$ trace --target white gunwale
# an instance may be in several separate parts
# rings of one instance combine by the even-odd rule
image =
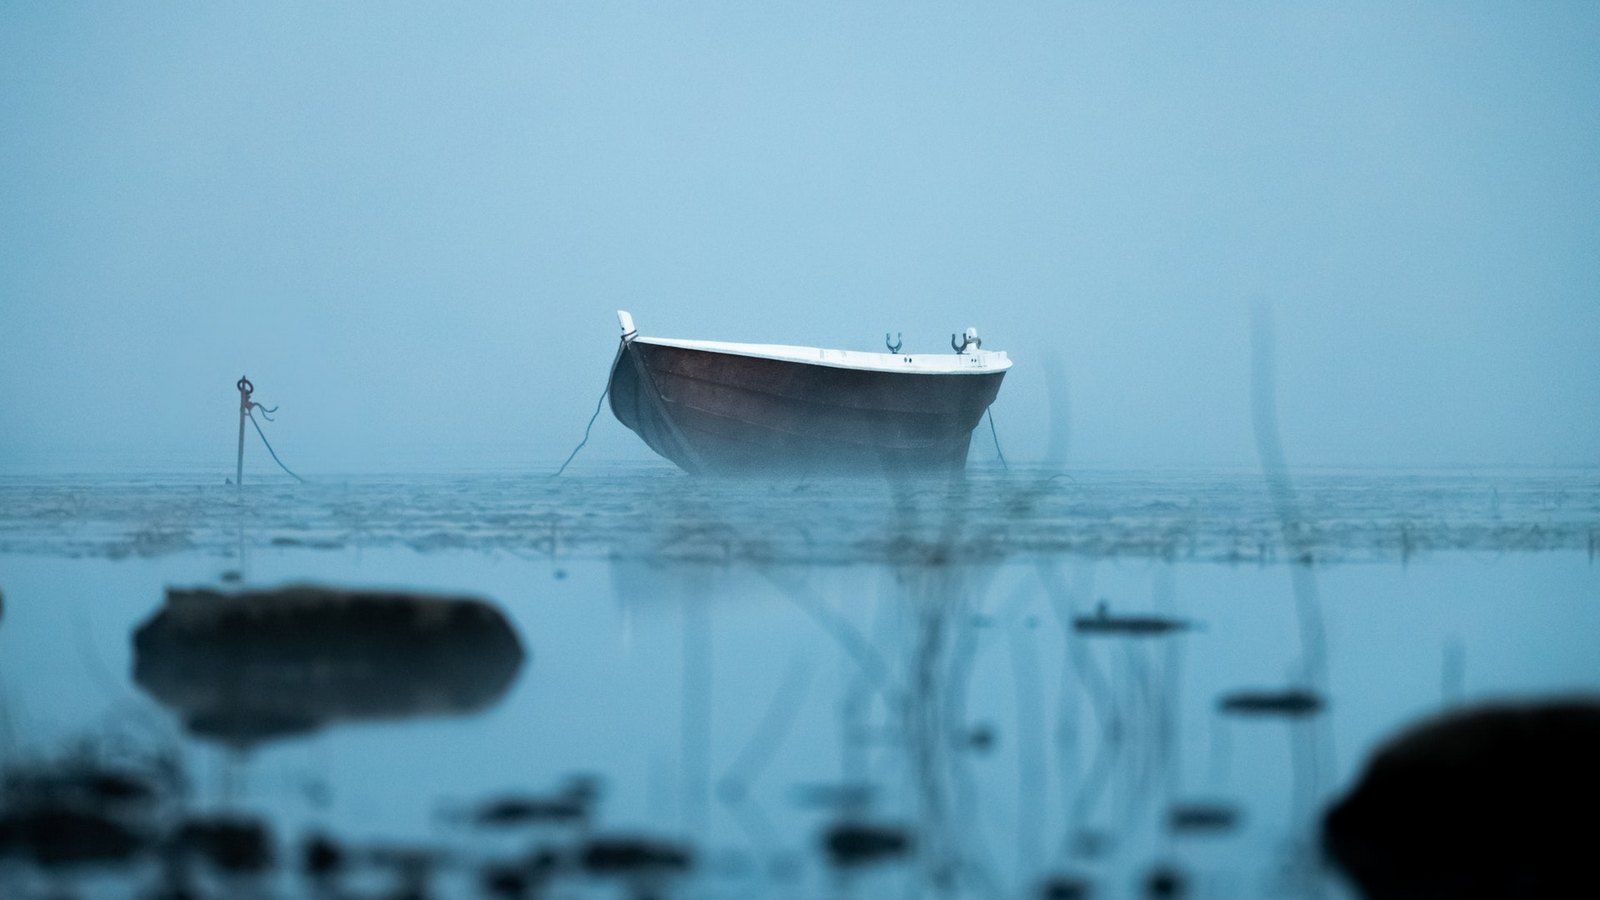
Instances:
[[[1006,352],[977,350],[961,354],[882,353],[786,345],[722,342],[637,336],[634,341],[656,345],[862,371],[905,373],[971,375],[988,374],[1008,370],[1012,364]]]

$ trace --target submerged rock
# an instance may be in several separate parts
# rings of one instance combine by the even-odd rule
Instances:
[[[82,864],[103,864],[129,861],[149,846],[149,837],[125,822],[102,813],[66,807],[40,807],[0,816],[0,857],[23,857],[46,867]]]
[[[1192,629],[1193,624],[1185,620],[1153,615],[1116,615],[1111,613],[1107,605],[1103,602],[1098,605],[1095,615],[1078,617],[1073,620],[1073,630],[1080,634],[1095,636],[1146,637],[1160,637]]]
[[[301,846],[301,862],[303,871],[309,876],[315,879],[330,878],[345,868],[347,861],[347,853],[341,844],[328,834],[315,833],[305,838]]]
[[[1600,892],[1600,877],[1592,858],[1600,839],[1600,698],[1522,705],[1487,706],[1430,720],[1393,738],[1373,755],[1354,790],[1325,813],[1322,842],[1328,855],[1368,898],[1437,897],[1507,897],[1530,898],[1592,896]]]
[[[1187,880],[1181,871],[1168,865],[1156,865],[1145,877],[1143,884],[1143,896],[1152,900],[1170,900],[1187,895]]]
[[[162,832],[160,813],[166,801],[178,790],[178,777],[166,769],[165,760],[123,755],[109,758],[88,744],[60,759],[16,765],[0,773],[0,856],[29,860],[44,867],[127,862],[156,845]]]
[[[275,854],[271,832],[265,822],[257,819],[231,816],[189,819],[180,826],[175,837],[176,846],[185,853],[204,859],[222,871],[246,873],[263,871],[272,866]]]
[[[593,838],[584,845],[579,855],[580,866],[587,872],[598,875],[615,874],[656,874],[688,870],[692,866],[693,856],[689,848],[652,838],[610,836]]]
[[[828,827],[823,837],[824,847],[832,864],[838,867],[854,867],[890,861],[907,855],[914,844],[909,830],[901,826],[855,822],[841,822]]]
[[[1238,715],[1255,716],[1303,717],[1319,714],[1326,704],[1320,695],[1306,689],[1293,688],[1284,690],[1240,690],[1225,695],[1218,701],[1221,712]]]
[[[293,586],[274,590],[221,591],[168,589],[165,607],[137,629],[134,635],[134,680],[162,704],[182,714],[190,733],[240,746],[312,732],[332,722],[391,719],[469,712],[487,707],[502,696],[514,680],[525,656],[519,640],[504,616],[489,604],[470,598]]]
[[[1238,808],[1230,804],[1211,802],[1190,802],[1175,804],[1168,811],[1167,827],[1170,832],[1178,834],[1215,834],[1234,830],[1239,825],[1240,813]]]
[[[1085,877],[1065,874],[1050,877],[1040,885],[1038,893],[1039,900],[1089,900],[1093,895],[1093,883]]]
[[[472,818],[474,824],[481,827],[502,828],[541,823],[577,823],[587,819],[590,812],[589,802],[580,797],[562,794],[553,796],[513,795],[502,796],[486,802],[475,811]]]

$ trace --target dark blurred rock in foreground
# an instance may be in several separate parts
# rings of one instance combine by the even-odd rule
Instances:
[[[165,607],[134,631],[134,681],[164,705],[180,713],[191,733],[241,746],[312,731],[337,721],[392,719],[473,711],[489,706],[508,690],[523,662],[523,647],[504,616],[494,607],[477,599],[301,586],[228,593],[205,589],[168,589]]]
[[[1593,858],[1600,837],[1600,698],[1586,698],[1522,706],[1487,706],[1428,721],[1392,739],[1373,756],[1355,789],[1326,813],[1322,838],[1326,852],[1368,898],[1538,898],[1600,896],[1600,871]]]

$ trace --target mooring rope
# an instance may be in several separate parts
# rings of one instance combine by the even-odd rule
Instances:
[[[586,444],[589,438],[592,427],[599,415],[609,391],[610,383],[609,379],[597,403],[594,412],[586,426],[583,438],[573,450],[555,473],[548,477],[556,477],[562,474],[578,453]]]
[[[997,454],[1005,470],[1009,472],[1009,466],[1001,450],[996,429],[994,423],[992,412],[992,408],[987,408],[986,413],[990,427],[993,440]]]
[[[301,483],[306,483],[304,479],[296,474],[280,461],[254,416],[254,409],[246,413],[248,417],[270,454],[275,463],[287,473]],[[273,407],[269,410],[259,404],[253,404],[257,407],[263,409],[263,416],[266,416],[267,412],[275,412],[277,408]],[[269,416],[268,421],[272,421]]]

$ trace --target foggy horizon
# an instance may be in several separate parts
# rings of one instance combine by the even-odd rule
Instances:
[[[618,334],[614,310],[631,310],[643,335],[878,350],[897,331],[909,352],[948,352],[948,335],[970,325],[1015,362],[992,410],[1004,452],[1012,463],[1152,467],[1257,465],[1251,426],[1250,309],[1265,304],[1274,316],[1278,426],[1289,466],[1592,466],[1600,464],[1600,73],[1600,7],[1558,2],[1536,6],[1123,8],[968,10],[885,5],[449,9],[291,6],[225,9],[9,7],[0,12],[0,234],[0,474],[194,466],[196,475],[232,475],[241,373],[279,416],[263,426],[284,462],[303,475],[517,466],[553,470],[578,441],[604,387]],[[657,458],[605,409],[576,465]],[[247,479],[276,471],[253,433],[247,435]],[[987,424],[979,424],[971,460],[993,460]]]

